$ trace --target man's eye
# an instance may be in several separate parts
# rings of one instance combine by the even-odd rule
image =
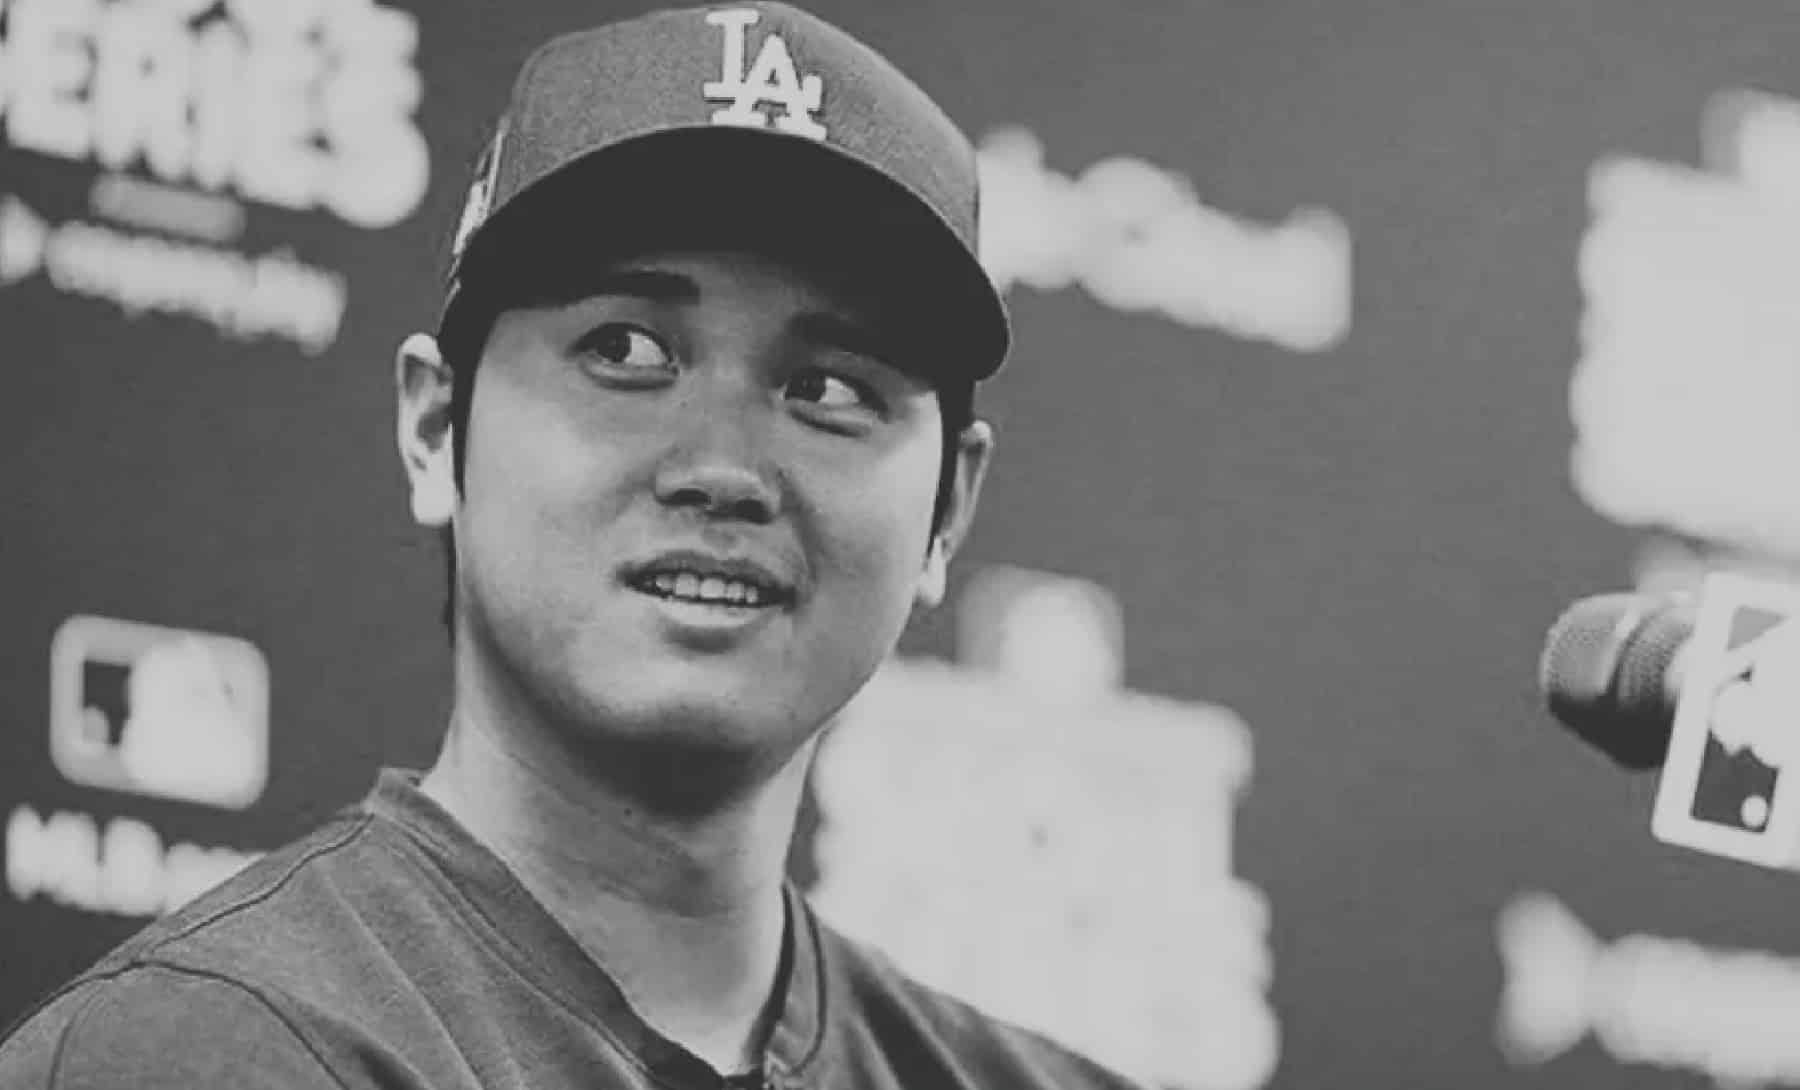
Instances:
[[[787,385],[788,396],[829,409],[879,408],[878,400],[866,386],[849,378],[818,370],[809,370],[794,376]]]
[[[620,323],[607,323],[586,334],[576,345],[584,354],[597,359],[609,368],[622,371],[664,371],[672,367],[671,356],[660,340],[639,327]]]

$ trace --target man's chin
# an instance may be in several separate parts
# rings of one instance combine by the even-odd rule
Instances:
[[[753,715],[742,700],[696,701],[690,696],[680,701],[654,702],[631,708],[614,707],[575,728],[581,762],[598,778],[656,808],[685,812],[706,811],[767,781],[794,758],[812,734],[784,715]]]

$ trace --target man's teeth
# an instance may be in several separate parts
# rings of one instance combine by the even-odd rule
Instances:
[[[676,573],[656,573],[650,582],[658,592],[669,597],[735,605],[757,606],[764,605],[767,597],[763,589],[751,583],[715,575],[702,576],[688,572]]]

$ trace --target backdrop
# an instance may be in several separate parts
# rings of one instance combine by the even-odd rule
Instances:
[[[1647,831],[1654,780],[1621,775],[1545,721],[1532,688],[1544,628],[1573,597],[1721,565],[1780,568],[1800,552],[1792,477],[1800,408],[1800,19],[1792,3],[1635,0],[900,4],[830,0],[817,10],[877,46],[933,92],[982,145],[992,270],[1010,287],[1017,349],[981,402],[1001,440],[983,511],[944,608],[917,625],[826,747],[794,868],[829,912],[942,984],[1168,1086],[1694,1087],[1732,1080],[1799,1083],[1800,881],[1656,844]],[[165,908],[364,794],[378,766],[427,763],[447,712],[439,553],[409,521],[394,439],[390,358],[404,334],[434,323],[444,253],[473,161],[519,61],[543,37],[641,6],[615,2],[14,0],[0,5],[0,451],[0,788],[7,884],[0,900],[0,1017],[10,1017]]]

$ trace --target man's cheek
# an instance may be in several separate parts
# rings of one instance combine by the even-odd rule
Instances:
[[[852,502],[845,504],[835,522],[836,532],[829,536],[839,542],[839,563],[861,581],[873,585],[889,583],[916,566],[909,561],[912,553],[923,549],[930,512],[929,506],[920,508],[912,489],[899,487],[893,481],[866,481],[846,487],[845,494]]]

